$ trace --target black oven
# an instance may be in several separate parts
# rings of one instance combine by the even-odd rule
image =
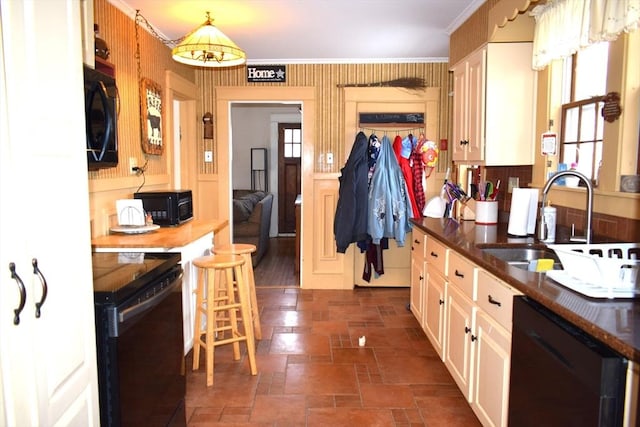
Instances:
[[[168,253],[93,253],[93,266],[100,414],[101,426],[186,426],[186,417],[184,403],[186,388],[184,356],[182,301],[182,269],[180,265],[180,254]]]
[[[92,170],[117,166],[118,162],[117,126],[118,93],[116,83],[114,78],[84,65],[85,124],[86,128],[86,145],[88,168]]]

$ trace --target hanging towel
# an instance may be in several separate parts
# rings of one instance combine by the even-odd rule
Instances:
[[[366,136],[363,132],[359,132],[356,137],[346,164],[341,170],[341,175],[339,179],[339,195],[334,220],[334,235],[336,240],[337,252],[344,254],[351,243],[367,239],[368,205],[368,141]]]
[[[368,232],[374,244],[379,244],[383,237],[395,238],[398,247],[404,246],[406,233],[412,229],[408,219],[413,216],[408,197],[407,187],[402,173],[393,153],[390,140],[385,135],[381,142],[380,150],[371,182],[369,190]]]

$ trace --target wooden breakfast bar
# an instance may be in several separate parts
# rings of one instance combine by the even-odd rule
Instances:
[[[140,234],[131,234],[113,233],[92,239],[92,251],[97,252],[176,252],[181,254],[181,261],[183,269],[183,312],[184,350],[185,354],[192,348],[194,335],[193,329],[195,302],[193,295],[197,285],[197,272],[191,261],[200,256],[209,254],[212,247],[214,234],[228,226],[228,220],[202,220],[194,219],[186,223],[173,227],[162,227],[151,232]]]

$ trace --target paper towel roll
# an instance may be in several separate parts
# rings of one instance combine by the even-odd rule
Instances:
[[[535,233],[535,228],[538,199],[538,189],[513,188],[508,228],[508,234],[516,236],[524,236]]]

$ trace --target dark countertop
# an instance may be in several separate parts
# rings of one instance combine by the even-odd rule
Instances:
[[[492,227],[486,226],[476,226],[473,221],[459,221],[448,219],[423,218],[419,220],[410,220],[414,225],[474,262],[479,266],[501,279],[527,296],[537,301],[594,337],[620,353],[627,358],[640,363],[640,299],[597,299],[584,296],[569,289],[546,277],[544,273],[530,272],[510,265],[503,261],[484,253],[480,248],[487,247],[501,247],[514,245],[544,247],[544,244],[539,242],[532,237],[522,238],[512,238],[507,235],[507,223],[502,223]]]

